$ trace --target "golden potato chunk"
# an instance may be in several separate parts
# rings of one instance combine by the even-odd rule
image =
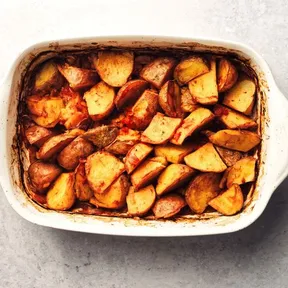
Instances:
[[[164,170],[167,165],[167,160],[163,157],[156,157],[145,160],[131,175],[130,179],[136,191],[144,186],[149,184],[160,174],[162,170]]]
[[[232,186],[234,184],[238,184],[240,185],[245,183],[254,181],[256,176],[255,173],[256,159],[253,157],[249,156],[244,158],[243,158],[234,164],[231,168],[227,177],[227,186],[228,188]]]
[[[189,91],[188,87],[182,87],[181,90],[181,107],[182,111],[186,112],[190,112],[190,113],[194,111],[195,110],[200,107],[197,103],[193,98]]]
[[[102,80],[112,87],[120,87],[124,85],[127,81],[131,74],[133,70],[134,60],[134,55],[132,52],[106,51],[99,51],[97,57],[93,57],[93,62],[96,69]]]
[[[216,61],[212,59],[210,64],[211,68],[209,72],[201,75],[197,77],[190,81],[189,81],[188,85],[190,93],[195,101],[198,103],[205,105],[212,105],[218,102],[218,92],[216,78]]]
[[[189,206],[194,213],[200,214],[204,212],[207,207],[209,202],[218,195],[220,190],[219,185],[221,178],[221,173],[201,173],[194,178],[190,183],[186,191],[185,196],[186,201]]]
[[[158,89],[160,89],[165,82],[171,78],[173,74],[173,70],[176,64],[176,60],[172,58],[168,57],[159,57],[154,60],[143,68],[140,73],[140,77],[150,83]]]
[[[111,184],[125,171],[124,164],[117,158],[113,155],[105,151],[98,151],[88,157],[85,165],[85,169],[88,182],[90,187],[94,193],[104,193]]]
[[[255,121],[248,117],[238,112],[232,110],[224,106],[220,105],[215,105],[213,109],[214,113],[221,122],[229,129],[246,129],[255,128],[257,127],[257,123]]]
[[[218,154],[214,147],[212,143],[207,143],[194,152],[185,156],[184,160],[187,165],[195,169],[205,172],[223,172],[227,167]]]
[[[74,173],[62,173],[53,184],[51,188],[49,190],[47,194],[47,204],[48,208],[55,210],[67,210],[71,208],[76,200],[74,187],[75,177]]]
[[[243,131],[225,129],[227,130],[221,130],[210,136],[209,135],[209,139],[213,144],[226,148],[243,152],[247,152],[256,146],[260,143],[261,139],[259,135],[253,132],[242,130]]]
[[[129,150],[124,160],[125,168],[128,174],[131,174],[141,163],[148,155],[152,152],[153,148],[152,146],[144,143],[137,143]],[[155,155],[158,156],[160,155]]]
[[[253,80],[245,78],[242,78],[244,79],[238,81],[229,91],[227,91],[224,97],[223,104],[233,109],[243,113],[247,115],[251,115],[255,99],[255,96],[256,86]]]
[[[194,171],[193,169],[183,164],[171,164],[162,172],[158,178],[157,182],[156,191],[157,195],[162,195],[175,189],[176,188],[180,187],[182,185],[193,175]]]
[[[80,162],[75,171],[75,185],[74,183],[75,193],[76,197],[81,201],[88,201],[92,198],[94,194],[89,185],[87,179],[85,171],[85,164],[84,162]]]
[[[141,137],[141,141],[146,143],[155,144],[163,144],[168,142],[173,136],[178,127],[181,125],[182,119],[176,118],[172,118],[164,116],[162,113],[157,113],[153,118],[151,122],[144,132],[142,133]]]
[[[228,167],[224,172],[220,182],[219,185],[220,188],[222,189],[226,188],[227,180],[228,175],[231,168],[232,167]]]
[[[183,197],[178,194],[170,194],[164,196],[157,200],[152,210],[154,214],[156,219],[165,218],[165,219],[170,218],[174,216],[179,213],[181,209],[187,205]]]
[[[133,193],[129,193],[126,198],[128,213],[132,216],[142,216],[146,214],[152,207],[154,203],[156,198],[156,194],[153,186],[151,185],[150,185],[138,191]]]
[[[100,193],[95,193],[93,198],[90,199],[90,203],[98,207],[100,207],[110,209],[119,209],[126,205],[126,197],[128,193],[129,187],[130,186],[127,178],[125,175],[121,175],[104,193],[98,194]]]
[[[107,117],[113,110],[114,106],[114,102],[115,92],[113,88],[102,81],[98,83],[89,90],[84,93],[84,98],[87,104],[88,108],[88,112],[91,118],[95,121],[101,120]]]
[[[216,146],[215,147],[218,153],[223,161],[228,167],[232,166],[243,157],[243,154],[241,152],[224,148]]]
[[[218,64],[217,71],[217,79],[218,91],[220,92],[224,92],[230,89],[236,82],[238,78],[238,73],[234,65],[228,60],[224,58],[221,58]]]
[[[243,194],[241,189],[239,185],[235,184],[230,187],[230,188],[213,199],[209,202],[209,205],[222,214],[227,216],[236,214],[238,212],[242,209],[244,203]]]
[[[182,124],[181,125],[176,131],[173,137],[170,142],[176,145],[182,145],[182,144],[188,136],[191,136],[196,130],[210,122],[214,117],[214,115],[210,110],[205,108],[200,107],[190,113],[190,115],[184,119]]]
[[[206,60],[199,56],[192,56],[190,57],[185,59],[180,62],[176,67],[174,71],[174,77],[181,86],[187,83],[193,79],[203,74],[208,73],[210,69],[209,64]]]
[[[41,147],[48,139],[55,135],[55,133],[47,128],[36,125],[33,125],[31,126],[25,130],[25,135],[28,141],[31,145],[36,145],[37,147]]]

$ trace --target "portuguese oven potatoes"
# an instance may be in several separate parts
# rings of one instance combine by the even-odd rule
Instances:
[[[113,50],[62,52],[38,65],[28,76],[23,99],[19,105],[19,139],[21,147],[29,152],[29,161],[22,158],[24,183],[29,197],[44,207],[59,211],[82,211],[89,214],[105,213],[121,217],[146,217],[150,219],[166,219],[215,211],[223,215],[234,215],[242,210],[248,192],[256,186],[261,138],[257,81],[252,69],[233,56],[181,51]],[[86,211],[79,209],[85,205]]]

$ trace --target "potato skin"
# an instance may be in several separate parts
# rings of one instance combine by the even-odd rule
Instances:
[[[33,125],[25,130],[25,135],[29,143],[38,147],[41,147],[44,143],[45,142],[53,136],[55,135],[55,133],[47,128],[36,125]]]
[[[223,58],[218,62],[217,76],[218,92],[224,92],[230,89],[236,82],[238,78],[238,73],[234,65],[227,59]]]

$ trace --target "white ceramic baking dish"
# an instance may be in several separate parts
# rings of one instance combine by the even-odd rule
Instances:
[[[287,146],[288,130],[288,102],[278,88],[266,63],[260,55],[250,48],[242,44],[229,41],[172,37],[132,36],[112,36],[108,37],[98,37],[81,39],[63,40],[51,43],[41,43],[28,48],[15,61],[1,86],[0,97],[0,158],[2,162],[0,166],[0,181],[7,199],[16,212],[29,221],[40,225],[69,230],[102,234],[145,236],[183,236],[204,235],[226,233],[236,231],[248,226],[256,220],[263,211],[276,188],[288,174],[288,150]],[[33,59],[42,52],[48,51],[55,52],[63,50],[75,50],[102,47],[122,47],[143,48],[147,47],[183,49],[194,51],[209,51],[219,53],[235,53],[242,59],[247,60],[256,72],[260,84],[258,95],[261,118],[262,139],[259,174],[254,193],[251,193],[246,201],[243,212],[234,216],[227,217],[211,213],[207,213],[200,217],[196,215],[174,221],[143,220],[63,213],[44,209],[32,201],[23,190],[20,174],[18,153],[15,146],[16,134],[17,106],[21,82],[28,66]]]

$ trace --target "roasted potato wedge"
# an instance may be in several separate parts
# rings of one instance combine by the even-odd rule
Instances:
[[[216,146],[215,147],[219,155],[223,161],[228,167],[232,166],[243,157],[243,154],[241,152],[224,148]]]
[[[74,186],[75,179],[75,175],[72,171],[71,173],[62,173],[53,184],[51,188],[49,190],[47,194],[47,204],[48,208],[55,210],[67,210],[71,208],[76,200]]]
[[[195,101],[198,103],[205,105],[213,105],[218,102],[218,91],[216,77],[216,62],[215,60],[211,60],[210,65],[211,68],[209,72],[201,75],[197,77],[190,81],[189,81],[188,85],[190,93]]]
[[[222,189],[226,188],[227,180],[228,175],[231,168],[232,167],[228,167],[224,172],[220,182],[219,185],[220,188]]]
[[[88,157],[88,156],[94,152],[94,147],[91,142],[88,141],[83,138],[79,137],[77,137],[60,152],[57,158],[57,160],[60,166],[61,166],[67,170],[73,170],[78,166],[80,159]]]
[[[48,139],[55,135],[55,132],[52,131],[44,127],[42,127],[37,125],[33,125],[31,126],[25,130],[25,135],[28,141],[31,145],[36,145],[37,147],[41,147]]]
[[[114,103],[115,93],[114,89],[106,84],[104,81],[98,83],[89,90],[84,93],[84,98],[87,104],[88,108],[88,112],[91,118],[95,121],[101,120],[107,117],[112,111],[114,107]]]
[[[227,167],[218,154],[214,147],[212,143],[207,143],[194,152],[185,156],[184,160],[187,165],[195,169],[205,172],[217,172],[215,173],[223,172]]]
[[[160,174],[162,170],[164,170],[167,165],[167,160],[163,157],[156,157],[145,160],[131,175],[130,179],[136,191],[137,190],[149,184]]]
[[[141,137],[141,141],[146,143],[155,144],[163,144],[168,142],[173,136],[178,127],[181,125],[182,119],[178,118],[172,118],[164,116],[162,113],[157,113],[153,118],[151,122],[144,132],[142,133]]]
[[[132,74],[137,77],[139,77],[140,73],[144,66],[152,62],[155,58],[154,56],[150,55],[138,55],[140,56],[136,56],[134,62],[133,72]]]
[[[222,57],[218,63],[217,72],[217,80],[218,92],[224,92],[230,89],[236,82],[238,78],[238,73],[235,67],[232,63],[232,62]]]
[[[142,162],[148,155],[152,152],[153,148],[152,146],[144,143],[137,143],[129,150],[124,160],[125,168],[128,174],[131,174]]]
[[[31,185],[33,186],[38,193],[45,193],[53,181],[61,174],[62,170],[59,166],[56,165],[51,163],[47,163],[39,161],[36,161],[29,166],[28,173]]]
[[[180,88],[176,82],[172,80],[168,80],[162,87],[159,93],[159,103],[161,107],[167,116],[171,117],[182,118],[184,117],[184,112],[182,111],[181,104],[181,93]]]
[[[156,114],[158,105],[158,94],[153,90],[145,90],[143,94],[140,97],[130,111],[130,108],[126,113],[125,117],[122,121],[124,124],[130,128],[134,129],[143,130],[148,126],[155,114]]]
[[[213,199],[209,202],[209,205],[222,214],[227,216],[236,214],[238,212],[242,209],[244,203],[243,194],[241,189],[239,185],[235,184],[230,187],[230,188]]]
[[[203,74],[208,73],[210,69],[209,64],[205,59],[199,56],[192,56],[190,57],[185,59],[180,62],[176,67],[174,71],[174,78],[176,79],[180,86],[181,86],[187,83],[193,79]]]
[[[154,214],[156,219],[165,218],[170,218],[174,216],[179,213],[181,209],[187,205],[183,197],[178,194],[170,194],[164,196],[157,200],[152,210]]]
[[[185,196],[186,201],[189,206],[194,213],[200,214],[204,212],[207,207],[209,202],[218,195],[220,190],[219,185],[221,178],[221,173],[201,173],[194,178],[190,183],[186,191]]]
[[[249,156],[244,158],[243,158],[234,164],[231,168],[228,174],[227,179],[227,186],[228,188],[232,186],[234,184],[238,184],[240,185],[245,183],[254,181],[256,176],[255,168],[256,164],[256,160],[253,156]]]
[[[251,115],[253,109],[255,98],[256,86],[253,80],[245,78],[243,78],[237,82],[231,89],[226,92],[223,100],[223,104],[233,109],[243,113],[247,115]]]
[[[125,170],[124,164],[117,158],[113,155],[105,151],[98,151],[88,157],[86,162],[85,167],[86,174],[89,185],[94,193],[104,193],[107,189]]]
[[[44,96],[44,97],[36,95],[32,95],[32,96],[27,97],[26,101],[28,109],[34,122],[40,126],[47,128],[53,128],[60,120],[61,112],[62,108],[64,108],[63,100],[61,98],[52,96]]]
[[[183,164],[170,164],[160,175],[158,178],[156,187],[156,191],[157,195],[162,195],[175,189],[175,188],[179,188],[182,185],[189,180],[189,178],[193,175],[194,171],[193,169]]]
[[[188,136],[191,136],[196,130],[205,125],[209,122],[214,118],[214,114],[208,109],[200,107],[190,113],[190,115],[184,119],[182,124],[181,125],[176,131],[173,137],[170,142],[176,145],[182,145],[182,144]]]
[[[197,103],[193,98],[189,91],[188,87],[182,87],[181,90],[181,108],[183,112],[190,112],[190,113],[194,111],[195,110],[200,107]]]
[[[159,90],[165,82],[171,78],[173,74],[173,70],[176,64],[176,60],[172,58],[168,57],[159,57],[154,60],[143,68],[140,73],[140,77],[150,83],[155,87]]]
[[[126,205],[126,197],[128,193],[129,187],[130,185],[126,176],[125,175],[121,175],[103,194],[95,193],[93,198],[89,200],[91,201],[89,202],[96,206],[109,209],[119,209]]]
[[[139,142],[141,136],[139,131],[133,130],[126,127],[119,129],[119,133],[113,142],[109,145],[105,147],[105,150],[111,153],[119,155],[126,155],[131,148],[138,142]]]
[[[91,86],[96,85],[95,84],[99,78],[98,77],[97,72],[92,70],[75,67],[70,65],[66,63],[62,64],[58,64],[57,66],[60,73],[62,74],[69,84],[70,87],[74,90],[78,90],[91,87]]]
[[[222,147],[243,152],[247,152],[259,144],[261,140],[260,136],[256,133],[244,130],[231,130],[227,129],[225,130],[221,130],[210,136],[209,135],[209,140],[214,144]]]
[[[132,52],[106,51],[99,51],[97,57],[93,57],[93,62],[96,69],[102,80],[112,87],[120,87],[124,85],[127,81],[131,74],[133,70],[134,59],[134,55]]]
[[[81,201],[88,201],[92,198],[94,194],[89,185],[87,179],[85,171],[85,164],[84,162],[80,162],[75,171],[75,182],[74,186],[75,192],[76,197]]]
[[[242,114],[232,110],[224,106],[220,105],[215,105],[213,109],[214,113],[221,122],[229,129],[248,129],[255,128],[257,127],[257,123],[255,121],[248,117]]]
[[[147,81],[139,79],[135,79],[135,80],[128,81],[127,83],[120,88],[115,98],[115,104],[118,110],[125,107],[125,106],[134,105],[137,100],[147,88],[148,88],[149,84]]]
[[[132,216],[142,216],[146,214],[152,207],[154,203],[156,198],[156,194],[153,185],[150,185],[138,191],[133,193],[129,193],[126,198],[128,213]]]

